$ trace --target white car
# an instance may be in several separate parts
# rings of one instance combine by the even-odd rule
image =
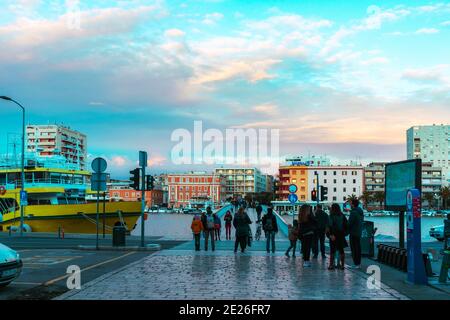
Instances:
[[[444,225],[440,225],[440,226],[431,227],[429,233],[430,236],[435,238],[439,241],[443,241],[444,239]]]
[[[23,264],[18,253],[10,248],[0,243],[0,287],[6,286],[18,277],[21,273]]]

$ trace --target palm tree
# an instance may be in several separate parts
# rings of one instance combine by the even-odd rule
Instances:
[[[423,193],[422,197],[422,201],[425,200],[427,202],[429,210],[430,209],[432,209],[433,202],[434,198],[434,194],[432,193],[426,192],[428,193]]]
[[[354,200],[358,200],[358,197],[354,194],[350,194],[352,195],[348,195],[346,198],[346,201],[351,202]]]
[[[446,186],[447,187],[442,187],[439,193],[440,196],[442,200],[443,204],[443,208],[444,210],[447,209],[447,205],[449,200],[450,200],[450,187]]]
[[[383,191],[376,191],[373,196],[374,201],[379,203],[380,205],[380,210],[383,206],[383,205],[385,197],[385,192]]]
[[[360,200],[362,200],[366,207],[367,208],[369,203],[373,200],[373,196],[371,192],[367,191],[364,191],[360,197]]]

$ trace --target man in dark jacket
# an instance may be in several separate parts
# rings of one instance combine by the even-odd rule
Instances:
[[[326,212],[322,210],[322,205],[319,204],[314,214],[314,217],[317,223],[317,228],[314,235],[312,248],[313,254],[313,258],[317,258],[319,251],[319,243],[320,245],[320,252],[323,260],[326,258],[325,253],[325,236],[326,228],[329,222],[329,217]]]
[[[350,244],[352,255],[352,257],[354,264],[353,268],[360,268],[361,260],[361,239],[364,216],[363,210],[359,206],[359,200],[353,199],[351,202],[351,208],[348,225],[349,229],[350,240]]]
[[[275,236],[278,231],[278,227],[275,215],[274,216],[272,207],[267,209],[267,213],[262,219],[262,225],[265,232],[267,241],[266,244],[266,249],[267,253],[270,253],[270,244],[272,248],[272,253],[275,253]]]
[[[262,207],[259,203],[256,207],[257,219],[259,221],[261,219]]]
[[[210,236],[211,240],[211,243],[212,251],[215,251],[215,244],[214,240],[215,232],[215,218],[213,213],[211,207],[208,206],[206,212],[207,210],[206,215],[202,216],[202,222],[204,230],[205,244],[205,251],[208,251],[208,239]]]

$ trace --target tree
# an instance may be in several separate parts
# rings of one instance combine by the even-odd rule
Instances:
[[[380,204],[380,208],[382,208],[384,203],[385,196],[385,192],[383,191],[376,191],[373,196],[374,201],[379,203]]]
[[[450,199],[450,187],[446,186],[447,187],[442,187],[439,193],[440,198],[442,199],[443,207],[444,210],[447,209],[448,202]]]
[[[348,195],[346,198],[346,201],[351,203],[353,200],[358,200],[358,197],[354,194],[350,194],[352,195]]]
[[[429,210],[430,209],[432,209],[434,197],[434,195],[433,193],[427,192],[428,193],[423,193],[422,197],[422,201],[426,200],[425,201],[427,202]]]
[[[373,200],[373,196],[371,192],[367,191],[364,191],[360,197],[360,200],[362,200],[366,207],[367,208],[369,203]]]

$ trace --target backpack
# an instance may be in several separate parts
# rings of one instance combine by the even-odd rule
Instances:
[[[214,216],[212,215],[207,215],[206,217],[207,225],[207,229],[214,229],[215,225]]]
[[[266,216],[264,228],[267,231],[272,231],[273,229],[273,216]]]

